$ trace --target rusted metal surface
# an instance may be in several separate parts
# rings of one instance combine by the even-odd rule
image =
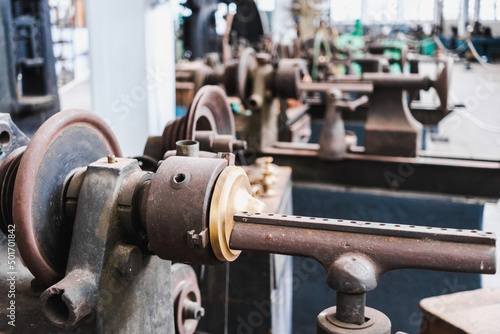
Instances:
[[[374,309],[367,307],[365,311],[367,321],[360,325],[350,324],[340,321],[336,318],[337,312],[337,307],[332,307],[325,310],[318,315],[317,322],[317,334],[351,334],[355,333],[370,334],[391,334],[391,321],[382,313]]]
[[[63,279],[53,285],[49,281],[47,285],[52,286],[41,295],[41,306],[43,314],[57,327],[70,327],[89,314],[96,305],[100,281],[103,274],[103,268],[110,255],[105,256],[106,251],[122,245],[115,245],[111,236],[112,232],[110,226],[113,222],[115,207],[107,203],[115,203],[118,194],[117,190],[121,182],[134,172],[141,172],[137,162],[133,160],[125,159],[109,164],[106,157],[88,166],[78,199],[80,205],[76,214],[73,230],[69,232],[72,237],[71,250],[60,249],[61,252],[66,251],[67,263],[66,274]],[[128,257],[124,252],[115,248],[114,256],[110,257],[116,261],[115,268],[122,268],[127,265],[123,265],[120,260]],[[82,214],[83,207],[93,208],[91,213]],[[54,241],[61,245],[65,240],[61,238]],[[45,276],[40,276],[42,280]]]
[[[305,76],[308,75],[307,65],[306,65],[304,60],[300,59],[282,59],[278,64],[278,68],[276,74],[276,79],[275,86],[277,91],[277,95],[283,98],[288,98],[299,99],[301,92],[301,88],[299,85]]]
[[[375,320],[365,316],[365,294],[375,289],[379,279],[387,271],[399,269],[424,269],[476,273],[496,273],[496,238],[493,233],[474,230],[455,230],[406,225],[349,221],[321,218],[266,214],[254,214],[245,212],[234,215],[235,221],[229,244],[231,248],[236,250],[259,251],[310,257],[320,262],[327,272],[327,283],[332,289],[337,290],[337,309],[327,309],[318,316],[319,333],[345,333],[341,329],[353,325],[362,332],[369,322]],[[381,325],[384,331],[371,332],[369,328],[366,333],[390,333],[390,322],[388,327],[385,319],[380,319],[381,323],[374,323],[375,327]]]
[[[415,120],[411,114],[405,98],[407,89],[421,89],[426,88],[429,84],[426,79],[418,76],[414,78],[400,77],[392,78],[387,75],[382,76],[377,73],[367,73],[362,76],[373,82],[374,86],[374,91],[370,98],[370,105],[367,120],[365,126],[365,138],[364,145],[366,154],[396,156],[403,156],[407,157],[416,156],[420,147],[421,139],[422,125]]]
[[[115,138],[108,126],[97,116],[89,112],[72,110],[59,113],[43,124],[30,141],[23,155],[17,173],[13,195],[13,217],[16,228],[20,252],[27,266],[34,275],[48,285],[54,282],[64,275],[71,238],[71,232],[72,222],[65,222],[62,200],[65,182],[76,168],[83,167],[103,156],[113,153],[118,157],[122,154]]]
[[[406,96],[407,91],[414,93],[420,90],[427,90],[433,87],[436,91],[441,103],[438,108],[428,108],[426,114],[434,115],[433,123],[441,119],[448,113],[449,66],[446,62],[444,67],[436,80],[414,74],[404,75],[394,75],[380,72],[372,73],[364,73],[361,77],[347,76],[329,82],[309,83],[299,83],[300,89],[305,92],[319,92],[324,93],[332,89],[348,92],[366,93],[370,94],[367,120],[365,126],[365,153],[375,155],[414,157],[418,155],[420,149],[422,126],[413,116],[407,103]],[[317,103],[313,98],[307,101]],[[325,101],[326,97],[319,99]],[[282,85],[288,84],[282,81]]]
[[[389,62],[386,58],[382,57],[366,57],[362,58],[356,58],[351,61],[357,63],[361,68],[361,73],[374,73],[389,72],[390,68]]]
[[[319,147],[318,156],[324,159],[333,160],[338,160],[344,158],[347,149],[346,148],[345,129],[341,110],[337,106],[341,99],[342,95],[340,91],[332,89],[326,92],[325,104],[326,110],[322,129],[319,140]]]
[[[250,96],[253,85],[254,73],[258,66],[255,49],[250,48],[246,48],[243,52],[239,60],[227,66],[224,76],[224,84],[227,94],[231,96],[235,96],[239,97],[244,105],[248,107],[247,103]]]
[[[348,252],[360,252],[372,258],[376,263],[381,273],[391,270],[405,268],[443,270],[476,273],[495,273],[495,245],[496,239],[494,233],[475,230],[463,230],[443,229],[421,226],[349,221],[322,218],[289,216],[285,215],[240,213],[234,216],[235,223],[230,242],[231,247],[235,249],[262,251],[264,247],[273,252],[312,257],[322,263],[325,268],[329,268],[332,263],[339,255]]]
[[[172,273],[172,295],[174,302],[174,313],[176,334],[193,334],[197,328],[198,322],[204,315],[205,311],[201,304],[201,296],[195,271],[189,266],[184,264],[176,263],[171,267]]]
[[[80,191],[67,267],[66,276],[43,293],[40,298],[41,309],[45,316],[54,326],[72,330],[80,329],[85,332],[99,332],[118,331],[141,332],[153,331],[173,333],[173,307],[169,304],[171,293],[170,289],[160,289],[156,287],[170,284],[170,263],[150,256],[133,244],[139,240],[129,236],[124,222],[117,218],[118,207],[127,203],[121,190],[128,187],[135,188],[139,186],[137,173],[148,174],[140,170],[137,160],[109,157],[100,159],[87,167]],[[142,303],[146,295],[148,306],[137,307]]]
[[[293,278],[293,260],[291,256],[253,252],[242,252],[238,259],[230,264],[230,279],[229,294],[230,298],[229,305],[229,333],[237,333],[239,325],[241,331],[248,329],[249,323],[255,324],[253,320],[255,313],[259,311],[263,316],[262,324],[258,326],[251,326],[254,334],[268,334],[272,329],[272,333],[291,334],[293,330],[292,321],[292,297],[294,289]],[[292,214],[291,168],[287,167],[278,167],[263,161],[263,166],[255,165],[244,167],[252,180],[264,178],[270,170],[272,175],[267,179],[274,179],[267,193],[257,196],[266,204],[268,212],[283,214]]]
[[[309,83],[303,82],[299,84],[300,89],[305,92],[322,92],[326,91],[330,89],[337,89],[344,92],[349,92],[365,94],[369,94],[373,92],[374,87],[372,82],[368,81],[363,82],[358,79],[358,82],[348,81],[341,81],[341,80],[334,82],[313,82]]]
[[[149,249],[162,258],[181,262],[205,264],[219,264],[220,262],[213,253],[209,240],[208,219],[211,196],[211,191],[215,186],[218,176],[227,165],[227,161],[223,159],[216,159],[181,157],[174,156],[167,159],[163,162],[154,176],[149,191],[146,212],[146,222],[149,239]]]
[[[0,192],[0,230],[7,235],[7,225],[13,224],[12,215],[12,196],[14,188],[15,179],[19,165],[21,159],[27,144],[29,143],[29,139],[17,126],[12,120],[10,115],[5,113],[0,113],[0,183],[1,187]]]
[[[198,141],[190,140],[181,140],[176,142],[176,155],[179,156],[195,157],[199,157],[199,143]]]
[[[308,105],[299,104],[297,107],[288,108],[287,101],[280,100],[281,110],[279,116],[279,127],[278,140],[286,142],[308,142],[312,133],[311,128],[311,116],[306,112],[310,109]]]
[[[214,131],[218,134],[235,135],[234,123],[234,119],[231,108],[227,101],[227,97],[222,88],[215,86],[206,86],[196,95],[192,105],[187,116],[186,123],[186,137],[180,139],[185,139],[196,140],[196,130],[210,130]]]
[[[163,159],[164,155],[167,151],[176,149],[175,143],[180,140],[196,140],[200,142],[200,149],[205,151],[216,152],[231,152],[245,149],[247,144],[243,141],[237,140],[235,136],[235,129],[233,112],[227,101],[227,97],[222,88],[215,86],[204,86],[199,91],[194,98],[187,115],[177,119],[167,124],[161,137],[149,137],[145,147],[144,154],[158,160]]]

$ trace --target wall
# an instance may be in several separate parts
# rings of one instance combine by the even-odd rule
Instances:
[[[163,1],[105,0],[107,1],[87,0],[86,4],[89,33],[89,48],[91,73],[92,110],[105,119],[115,133],[126,156],[141,155],[147,138],[149,134],[159,134],[166,121],[173,118],[175,101],[174,92],[175,82],[174,69],[173,24],[171,17],[170,2]]]

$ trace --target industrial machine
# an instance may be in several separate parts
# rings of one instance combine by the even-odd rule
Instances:
[[[201,150],[213,152],[238,152],[246,149],[246,141],[236,139],[233,113],[227,101],[227,97],[223,90],[219,87],[213,86],[203,86],[199,91],[194,98],[186,115],[175,120],[167,124],[162,135],[149,137],[145,147],[144,155],[160,161],[168,151],[176,149],[176,142],[180,140],[195,140],[199,142]]]
[[[482,229],[484,203],[497,201],[500,196],[500,164],[495,161],[483,161],[433,156],[421,148],[423,126],[434,126],[449,113],[448,97],[450,65],[447,58],[437,59],[441,72],[434,80],[414,73],[407,75],[396,75],[388,73],[366,73],[361,76],[335,77],[323,82],[311,82],[305,60],[283,59],[276,64],[272,55],[260,53],[248,49],[231,64],[236,70],[226,69],[223,75],[209,76],[224,84],[228,95],[238,98],[250,113],[235,112],[237,134],[248,143],[247,156],[272,156],[278,165],[293,167],[294,215],[313,216],[393,222],[407,220],[416,226],[428,219],[441,228],[470,229]],[[394,319],[398,328],[411,332],[418,330],[419,318],[417,307],[399,307],[388,298],[396,290],[405,292],[407,284],[420,286],[401,303],[417,305],[419,299],[451,290],[452,292],[481,287],[480,276],[452,276],[401,271],[384,280],[372,299]],[[319,309],[306,309],[299,305],[327,305],[334,295],[328,294],[328,289],[317,287],[325,279],[322,267],[309,270],[310,263],[297,257],[294,260],[294,285],[299,285],[309,292],[294,291],[293,328],[298,333],[309,333],[315,329],[305,324]],[[434,89],[440,99],[438,105],[426,106],[412,102],[420,90]],[[344,123],[346,116],[364,114],[363,132],[350,133]],[[322,119],[320,127],[314,117],[319,115]]]
[[[57,90],[57,80],[55,70],[55,59],[53,54],[51,33],[50,12],[47,0],[1,0],[0,5],[0,112],[11,114],[16,124],[30,137],[42,123],[59,110],[59,100]]]
[[[189,269],[173,264],[169,261],[216,266],[236,260],[242,251],[256,251],[309,257],[319,262],[328,273],[327,284],[338,293],[336,306],[320,313],[317,320],[318,333],[390,333],[390,320],[378,311],[365,307],[365,294],[376,288],[378,280],[385,272],[405,268],[419,268],[478,273],[495,273],[495,235],[475,230],[452,230],[424,227],[282,215],[267,213],[264,204],[251,196],[249,180],[242,168],[234,166],[234,156],[229,153],[206,155],[199,152],[197,141],[181,141],[177,143],[177,154],[162,160],[156,172],[142,171],[136,159],[122,158],[114,136],[102,120],[89,112],[74,110],[59,113],[44,124],[24,147],[25,141],[13,142],[0,168],[2,187],[1,201],[2,227],[8,241],[17,243],[22,261],[44,288],[40,296],[40,309],[49,324],[32,317],[23,325],[40,332],[52,326],[87,332],[123,331],[132,333],[158,331],[173,334],[175,325],[179,333],[193,333],[197,322],[204,312]],[[10,138],[24,138],[7,116],[0,125]],[[15,257],[13,268],[21,267],[20,257]]]

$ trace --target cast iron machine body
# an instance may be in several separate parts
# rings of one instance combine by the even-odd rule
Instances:
[[[369,155],[415,157],[420,153],[422,125],[415,120],[409,109],[406,92],[411,91],[428,90],[433,86],[436,90],[441,103],[437,110],[444,117],[448,112],[448,67],[445,66],[436,80],[414,74],[396,75],[385,73],[364,73],[361,77],[353,76],[347,76],[327,82],[312,83],[308,82],[299,82],[286,70],[278,70],[276,84],[280,91],[293,84],[297,87],[295,98],[300,98],[301,92],[314,93],[320,93],[326,110],[323,131],[329,131],[338,126],[340,135],[339,119],[341,114],[334,120],[331,116],[333,110],[337,107],[348,107],[352,110],[369,101],[367,120],[365,124],[365,135],[364,152]],[[367,94],[370,98],[345,104],[341,101],[342,93],[352,93]],[[334,99],[328,98],[332,96],[331,90],[339,90]],[[341,158],[341,154],[332,154],[333,157]],[[320,141],[320,147],[328,144]],[[328,155],[322,153],[324,157],[328,159]],[[323,152],[327,149],[321,148]]]
[[[283,96],[280,91],[298,92],[288,97],[300,98],[302,92],[309,92],[305,100],[308,105],[324,105],[325,112],[319,144],[311,143],[303,144],[278,141],[259,150],[262,155],[272,155],[276,164],[292,166],[295,181],[326,183],[373,188],[405,190],[489,198],[496,200],[500,197],[500,163],[496,161],[478,161],[467,159],[453,159],[437,156],[420,149],[422,124],[416,120],[408,105],[407,91],[411,93],[421,90],[435,89],[440,100],[440,105],[417,111],[418,120],[431,120],[435,124],[449,113],[448,101],[449,67],[447,60],[444,65],[440,74],[435,80],[415,74],[395,75],[387,73],[366,73],[361,76],[347,76],[328,82],[309,82],[295,78],[301,78],[293,72],[278,66],[275,82],[275,86],[279,96]],[[342,112],[362,105],[367,108],[367,120],[364,126],[366,136],[363,146],[354,145],[342,126]],[[354,92],[369,99],[345,100],[341,93]],[[460,183],[455,182],[457,178],[462,179]]]
[[[318,333],[345,333],[346,326],[356,333],[386,333],[391,327],[386,317],[364,306],[365,293],[375,288],[379,277],[386,271],[404,268],[421,268],[479,273],[495,273],[495,236],[490,232],[438,230],[432,228],[365,222],[348,222],[319,218],[264,214],[265,206],[250,195],[250,185],[245,172],[234,164],[234,155],[221,153],[197,157],[197,143],[193,141],[180,142],[178,152],[189,156],[170,156],[163,160],[155,173],[142,171],[136,159],[119,158],[120,150],[110,130],[99,118],[86,111],[60,112],[42,126],[22,152],[19,160],[7,159],[0,167],[10,169],[17,167],[16,172],[4,173],[2,182],[14,182],[13,188],[2,187],[2,223],[16,230],[16,241],[26,266],[47,288],[40,298],[41,311],[54,326],[97,332],[118,331],[131,332],[174,332],[174,317],[172,292],[176,294],[175,325],[179,333],[192,333],[200,316],[204,313],[189,269],[176,269],[177,283],[170,281],[170,261],[214,265],[236,260],[242,250],[269,252],[310,257],[319,261],[328,272],[328,285],[338,291],[337,308],[325,310],[318,318]],[[137,301],[145,299],[148,306],[137,307],[127,301]]]

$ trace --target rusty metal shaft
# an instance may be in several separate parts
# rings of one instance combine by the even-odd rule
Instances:
[[[474,230],[463,230],[407,225],[349,221],[342,220],[267,214],[240,213],[234,216],[235,223],[230,239],[230,248],[239,250],[259,251],[309,257],[318,260],[327,270],[341,255],[350,253],[363,254],[373,261],[379,276],[385,272],[396,269],[424,269],[474,273],[491,274],[496,272],[495,247],[496,238],[493,233]]]
[[[365,322],[365,303],[366,293],[376,288],[380,276],[388,271],[396,269],[425,269],[474,273],[495,273],[496,269],[495,249],[496,239],[493,233],[474,230],[461,230],[420,226],[337,220],[333,219],[269,214],[261,214],[244,212],[234,215],[234,223],[229,242],[229,247],[234,250],[258,251],[314,258],[321,263],[327,272],[327,284],[337,292],[337,307],[333,317],[344,324],[361,325]]]
[[[350,323],[360,325],[365,322],[365,315],[366,295],[365,293],[359,294],[346,294],[341,292],[337,292],[337,303],[336,318],[341,321],[345,323]]]

